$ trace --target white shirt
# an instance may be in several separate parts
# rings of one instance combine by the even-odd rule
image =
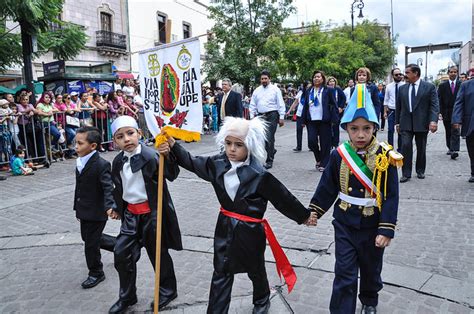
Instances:
[[[410,83],[408,94],[409,106],[410,112],[412,112],[413,105],[415,105],[411,103],[411,96],[413,85],[414,84],[415,86],[415,97],[417,94],[417,92],[420,85],[421,79],[420,77],[415,83]]]
[[[396,109],[396,98],[395,100],[396,93],[395,89],[397,82],[393,82],[389,83],[386,87],[386,89],[384,99],[384,103],[383,105],[388,107],[389,109],[394,110]],[[403,81],[398,82],[398,89],[403,85],[406,83],[402,80]]]
[[[303,109],[303,105],[301,101],[302,94],[302,90],[299,90],[295,98],[296,99],[298,100],[298,104],[296,114],[297,117],[301,117],[302,115]]]
[[[350,94],[351,86],[350,88],[349,86],[345,88],[343,92],[344,92],[346,99],[346,105],[349,102],[351,94],[350,96]]]
[[[131,157],[137,154],[141,154],[141,145],[138,145],[136,149],[131,153],[124,151],[124,157],[128,157],[128,159],[123,165],[120,175],[122,180],[123,192],[122,196],[123,200],[130,204],[135,204],[142,203],[148,200],[146,192],[145,183],[143,178],[142,171],[138,171],[134,173],[132,173],[130,162]]]
[[[233,202],[234,200],[237,192],[240,185],[240,181],[237,174],[237,169],[242,166],[247,165],[250,163],[250,159],[247,157],[246,161],[242,162],[238,162],[230,161],[231,165],[231,169],[227,170],[229,171],[224,174],[224,186],[227,193],[229,197]]]
[[[122,89],[122,90],[126,96],[132,96],[133,98],[135,90],[134,87],[130,86],[124,86]]]
[[[143,101],[140,95],[136,94],[138,95],[135,95],[133,99],[133,103],[139,108],[139,112],[144,112]]]
[[[254,91],[251,100],[249,108],[251,118],[255,117],[256,115],[272,111],[278,111],[279,113],[280,119],[284,119],[286,108],[280,89],[275,85],[269,83],[266,87],[260,86]]]
[[[310,96],[312,92],[314,98],[314,102],[311,101],[311,97],[308,97],[309,102],[309,110],[312,122],[313,121],[315,121],[322,120],[323,112],[322,105],[322,101],[321,99],[324,88],[321,87],[317,93],[313,87],[310,93]],[[317,104],[316,102],[317,99]]]
[[[96,152],[95,150],[90,153],[84,156],[80,157],[76,159],[76,167],[79,173],[81,173],[84,168],[89,160]]]

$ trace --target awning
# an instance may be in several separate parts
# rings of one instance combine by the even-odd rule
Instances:
[[[115,74],[118,78],[123,79],[135,79],[132,73],[124,71],[119,71],[115,72]]]

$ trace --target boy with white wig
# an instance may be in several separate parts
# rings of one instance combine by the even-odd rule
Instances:
[[[213,156],[193,156],[171,138],[168,139],[172,155],[179,165],[192,172],[212,184],[221,206],[214,235],[214,271],[211,284],[207,313],[228,314],[234,273],[247,273],[253,284],[253,313],[267,313],[270,306],[270,291],[266,273],[264,255],[267,238],[274,255],[278,273],[284,277],[290,292],[296,281],[296,275],[267,222],[263,217],[269,201],[284,215],[300,224],[315,225],[317,216],[300,203],[286,188],[281,182],[263,168],[266,155],[265,146],[265,137],[266,125],[258,118],[249,121],[241,118],[226,117],[223,125],[216,138],[217,144],[224,152]]]

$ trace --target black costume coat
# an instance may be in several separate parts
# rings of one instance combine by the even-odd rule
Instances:
[[[76,182],[73,208],[76,212],[76,218],[88,221],[107,221],[108,217],[106,213],[107,209],[115,209],[115,202],[112,194],[113,190],[110,163],[104,159],[100,157],[97,151],[90,158],[81,172],[76,169]]]
[[[310,214],[309,210],[304,206],[288,191],[286,187],[252,158],[249,165],[242,166],[237,169],[240,185],[233,202],[229,197],[224,187],[224,174],[232,167],[225,153],[207,157],[201,156],[193,156],[177,143],[173,147],[172,152],[175,156],[178,163],[186,169],[193,172],[201,178],[211,183],[222,207],[229,211],[259,219],[263,218],[269,200],[275,208],[289,218],[300,224],[307,220]],[[245,222],[219,214],[214,237],[214,267],[217,272],[232,273],[256,273],[264,270],[264,253],[266,246],[266,238],[262,224]]]
[[[159,156],[157,151],[142,145],[139,162],[141,171],[144,179],[146,191],[154,227],[156,228],[158,174]],[[164,180],[163,193],[163,198],[162,243],[168,248],[178,250],[182,250],[182,241],[178,221],[172,200],[167,187],[166,180]],[[120,172],[123,167],[123,151],[115,157],[112,166],[112,178],[115,185],[114,196],[117,206],[116,211],[123,217],[124,210],[127,208],[127,203],[122,199],[123,191],[122,182]],[[166,161],[164,168],[164,178],[170,181],[176,179],[179,173],[179,168],[175,163]]]

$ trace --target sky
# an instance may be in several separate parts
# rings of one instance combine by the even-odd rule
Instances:
[[[404,62],[405,45],[411,47],[462,41],[465,45],[471,38],[473,0],[393,0],[393,26],[394,32],[398,37],[396,43],[398,50],[397,63],[400,68],[404,68]],[[289,17],[283,24],[287,27],[299,27],[302,22],[309,23],[319,20],[325,23],[329,22],[338,24],[351,23],[351,6],[354,0],[294,0],[293,3],[298,12]],[[383,24],[391,25],[391,0],[363,0],[364,4],[363,13],[364,19],[375,20]],[[439,70],[448,66],[452,62],[451,56],[457,49],[443,51],[434,51],[433,54],[428,53],[428,76],[432,75],[435,79]],[[417,63],[418,58],[423,58],[422,77],[425,77],[425,52],[409,54],[408,63]],[[356,9],[354,15],[354,23],[361,22],[357,17],[360,11]]]

